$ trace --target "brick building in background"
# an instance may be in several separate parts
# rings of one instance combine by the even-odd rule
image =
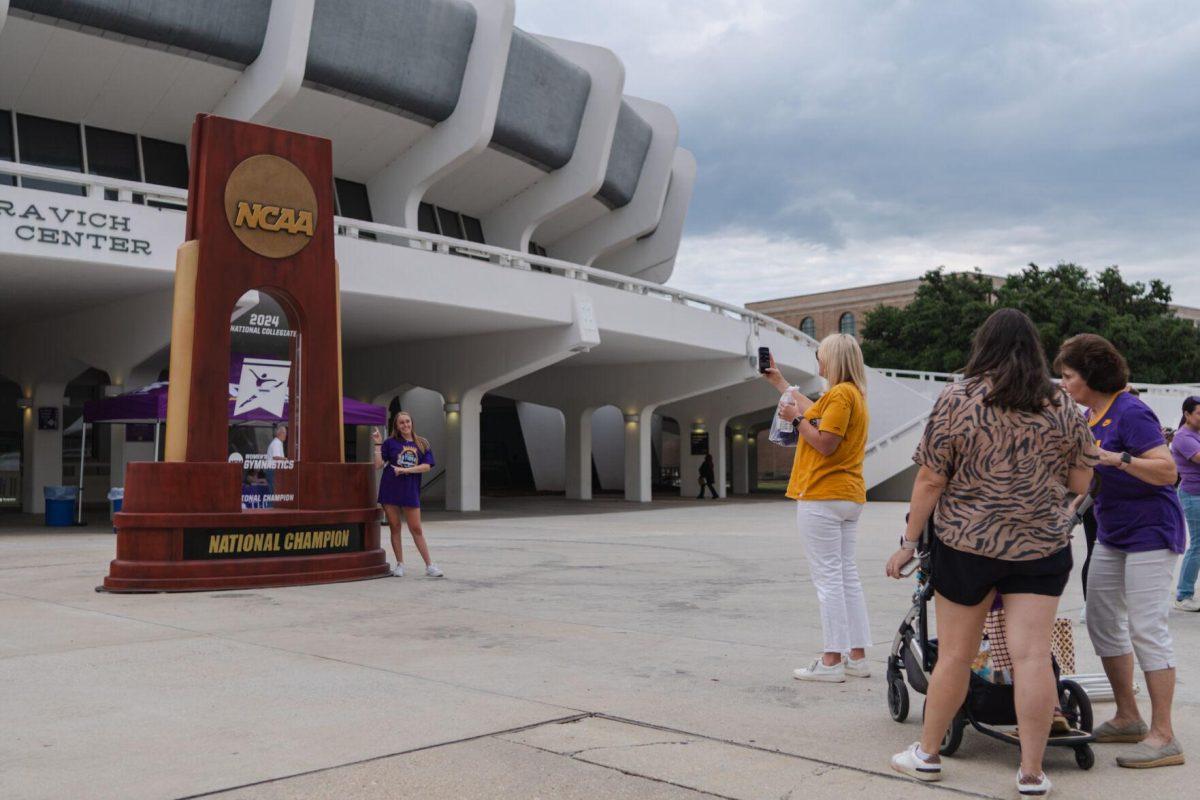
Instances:
[[[840,332],[848,333],[861,340],[861,332],[867,313],[882,305],[905,308],[913,299],[922,280],[912,279],[746,303],[746,307],[780,320],[801,330],[819,340],[831,333]],[[1200,308],[1172,305],[1172,310],[1180,317],[1200,326]],[[1004,276],[989,276],[997,287],[1005,281]],[[871,365],[879,368],[892,365]]]
[[[882,305],[904,308],[912,301],[921,282],[920,278],[905,280],[746,303],[746,307],[778,319],[801,330],[810,336],[819,340],[831,333],[848,333],[861,340],[861,332],[867,313]],[[997,285],[1003,283],[1004,277],[990,276]]]

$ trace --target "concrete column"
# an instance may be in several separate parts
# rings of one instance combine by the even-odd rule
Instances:
[[[22,500],[23,512],[38,514],[45,512],[43,486],[62,484],[63,473],[62,452],[62,411],[65,382],[42,381],[26,392],[33,406],[24,410],[24,426]],[[58,409],[58,429],[50,431],[39,431],[37,414],[40,407],[49,407]]]
[[[565,417],[561,410],[548,406],[518,400],[515,405],[536,491],[563,492],[566,488],[566,462]]]
[[[245,70],[234,85],[216,106],[214,113],[225,117],[267,124],[299,93],[305,72],[315,4],[315,0],[272,0],[263,44],[258,56]]]
[[[666,195],[658,224],[652,233],[642,237],[629,246],[602,255],[592,263],[596,267],[659,283],[665,283],[672,273],[683,232],[685,220],[696,178],[696,160],[689,151],[677,147]]]
[[[671,176],[678,136],[678,125],[672,112],[664,105],[629,96],[626,101],[652,128],[652,139],[631,201],[623,207],[606,213],[598,219],[550,244],[548,248],[552,257],[591,266],[598,256],[631,245],[642,235],[653,232],[660,221]]]
[[[700,466],[704,459],[704,455],[692,455],[690,445],[690,440],[693,433],[702,431],[709,433],[708,429],[702,420],[689,414],[688,416],[677,416],[680,432],[680,496],[685,498],[696,496],[699,489],[698,479]],[[712,444],[710,432],[710,452]]]
[[[462,401],[457,403],[449,402],[445,404],[446,420],[446,509],[452,511],[480,511],[480,415],[483,392],[473,390],[464,393]]]
[[[603,185],[620,107],[624,82],[624,66],[612,51],[590,45],[549,37],[537,37],[558,53],[590,73],[591,85],[572,157],[565,165],[484,215],[482,223],[487,243],[526,253],[532,233],[542,222],[573,207],[575,203],[592,198]]]
[[[728,495],[727,485],[728,481],[727,466],[727,443],[725,434],[727,425],[726,419],[722,419],[714,425],[710,426],[710,451],[713,456],[714,464],[715,481],[719,497],[724,498]]]
[[[738,427],[733,429],[732,442],[732,493],[739,495],[750,494],[750,457],[751,449],[749,445],[752,435],[748,429]]]
[[[651,460],[651,443],[653,406],[634,413],[625,414],[624,421],[625,459],[625,497],[626,501],[647,503],[652,501]]]
[[[439,180],[485,150],[492,137],[512,34],[515,0],[468,0],[475,8],[476,26],[462,81],[458,102],[453,113],[372,178],[368,184],[375,220],[417,230],[419,205],[426,191]]]
[[[594,408],[580,409],[564,409],[566,428],[565,434],[566,457],[566,495],[567,499],[592,500],[592,422]]]
[[[749,464],[747,490],[749,494],[757,491],[758,487],[759,468],[758,461],[758,431],[755,429],[747,439],[748,451],[748,462]]]
[[[114,423],[103,426],[108,428],[107,434],[109,438],[109,487],[119,487],[124,485],[124,472],[127,461],[125,455],[126,445],[125,438],[126,428],[125,424]],[[104,387],[104,397],[115,397],[125,392],[125,386],[117,383]],[[103,435],[99,429],[93,427],[94,435]]]

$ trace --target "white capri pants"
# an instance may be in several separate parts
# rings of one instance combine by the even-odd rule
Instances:
[[[1174,569],[1179,555],[1167,549],[1130,553],[1096,542],[1088,573],[1086,611],[1088,632],[1097,655],[1103,658],[1135,653],[1139,665],[1144,672],[1173,668],[1176,664],[1172,641],[1168,628],[1168,618],[1171,605]]]
[[[823,633],[824,652],[846,653],[853,648],[867,648],[871,643],[866,604],[855,556],[857,524],[863,505],[849,501],[801,501],[797,503],[797,520],[799,529],[804,538],[811,578],[818,595]]]

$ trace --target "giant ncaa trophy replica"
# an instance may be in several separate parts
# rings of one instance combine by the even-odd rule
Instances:
[[[344,463],[339,284],[334,252],[331,141],[208,115],[198,115],[192,133],[186,242],[177,250],[165,454],[165,462],[128,464],[123,511],[115,515],[117,551],[103,586],[109,591],[178,591],[305,584],[362,579],[387,575],[370,463]],[[276,471],[273,491],[294,498],[285,509],[244,510],[241,464],[228,462],[230,312],[249,289],[266,293],[284,308],[297,335],[292,339],[290,369],[276,388],[287,393],[291,411],[286,470]]]

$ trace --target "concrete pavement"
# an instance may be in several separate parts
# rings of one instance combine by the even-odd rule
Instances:
[[[314,587],[173,595],[120,596],[94,592],[113,553],[113,538],[96,525],[88,533],[0,528],[0,798],[276,798],[507,797],[752,798],[871,793],[881,797],[1012,796],[1017,751],[970,731],[938,787],[915,785],[891,773],[887,758],[919,735],[919,695],[908,724],[888,718],[881,668],[888,644],[909,601],[911,582],[892,582],[881,575],[903,521],[903,505],[870,503],[864,514],[859,547],[875,641],[873,678],[836,685],[800,684],[790,674],[821,647],[816,603],[788,500],[673,501],[640,508],[604,499],[588,504],[542,498],[488,502],[482,515],[427,514],[427,534],[445,580],[410,577]],[[1191,797],[1196,767],[1122,771],[1111,760],[1119,746],[1098,746],[1095,770],[1080,772],[1069,751],[1051,753],[1046,764],[1059,796]],[[1181,666],[1175,717],[1179,739],[1200,760],[1199,614],[1172,614]],[[1080,672],[1100,671],[1081,626],[1075,627]],[[1075,617],[1082,598],[1075,578],[1060,612]],[[1097,704],[1097,721],[1105,719],[1112,705]],[[420,562],[410,545],[406,562]]]

